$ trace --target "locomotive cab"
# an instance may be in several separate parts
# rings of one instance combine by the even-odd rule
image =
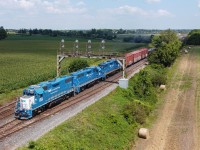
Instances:
[[[22,96],[19,98],[18,98],[15,109],[15,118],[22,119],[28,119],[32,117],[32,106],[34,103],[35,98],[34,89],[30,88],[32,89],[28,88],[30,89],[25,89],[23,92],[23,96]]]
[[[32,117],[32,112],[31,108],[32,110],[32,105],[34,101],[35,96],[31,96],[23,95],[23,96],[19,98],[16,106],[15,115],[16,118],[24,119],[28,119]]]

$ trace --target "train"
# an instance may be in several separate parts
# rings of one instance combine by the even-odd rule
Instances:
[[[27,88],[23,90],[22,96],[17,100],[14,114],[15,118],[25,120],[30,119],[39,113],[43,112],[43,111],[56,105],[66,99],[79,93],[85,89],[98,82],[104,80],[122,69],[122,67],[117,59],[112,59],[101,63],[97,66],[88,67],[84,69],[79,70],[70,74],[71,75],[66,75],[56,78],[52,80],[42,82],[36,85],[32,85]],[[143,48],[126,54],[125,55],[125,66],[127,67],[147,57],[148,53],[148,48]]]
[[[146,58],[148,54],[148,49],[146,48],[141,48],[141,49],[128,53],[125,54],[125,66],[127,67],[141,60],[142,59]]]

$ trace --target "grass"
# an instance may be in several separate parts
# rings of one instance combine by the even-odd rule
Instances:
[[[86,109],[80,114],[66,122],[57,127],[36,142],[35,143],[35,148],[44,149],[103,149],[127,149],[133,143],[129,142],[134,140],[136,134],[134,133],[136,130],[136,124],[131,125],[122,117],[121,112],[122,106],[129,103],[129,101],[115,93],[120,92],[118,89],[107,97],[98,102],[93,106]],[[27,148],[22,148],[25,149]]]
[[[200,46],[192,46],[192,52],[195,57],[196,61],[197,65],[198,63],[196,70],[197,68],[197,72],[196,76],[197,74],[196,84],[195,99],[196,112],[197,118],[196,117],[197,125],[198,134],[197,132],[198,135],[200,132],[199,133],[200,129],[199,131],[200,127]]]
[[[123,114],[123,109],[125,105],[130,104],[131,99],[126,97],[129,96],[130,92],[117,88],[116,90],[110,93],[110,94],[86,109],[74,117],[60,125],[36,141],[31,141],[29,146],[34,146],[31,148],[40,149],[99,149],[130,149],[135,139],[138,127],[141,125],[137,123],[130,124],[126,121],[122,114]],[[151,126],[152,122],[155,120],[156,116],[155,109],[157,111],[158,105],[162,105],[163,101],[162,100],[164,95],[166,91],[162,93],[158,90],[159,96],[159,102],[156,107],[153,107],[154,111],[146,119],[146,123],[142,126]],[[173,89],[173,82],[180,79],[173,76],[176,71],[180,61],[180,57],[170,69],[169,67],[167,73],[168,77],[168,81],[167,85],[172,85]],[[149,105],[149,102],[141,101],[142,105]],[[198,108],[200,108],[199,101],[200,96],[197,93],[198,104]],[[185,79],[190,81],[190,77],[184,75],[184,79]],[[200,80],[198,80],[198,87],[200,84]],[[28,147],[23,147],[22,149],[28,149]],[[198,55],[200,62],[200,52]],[[131,78],[130,84],[133,83]],[[197,92],[199,93],[199,87]]]
[[[127,149],[131,149],[133,144],[136,139],[137,133],[139,127],[150,127],[157,117],[157,111],[161,108],[163,103],[164,103],[163,98],[168,90],[168,87],[166,91],[162,92],[157,88],[157,92],[159,99],[156,105],[154,103],[153,105],[147,101],[135,100],[134,96],[132,97],[131,91],[129,91],[134,83],[134,78],[132,78],[129,83],[131,87],[127,90],[125,90],[118,88],[105,97],[94,104],[87,108],[77,115],[69,120],[63,123],[40,138],[39,140],[30,142],[29,147],[25,147],[19,148],[25,150],[30,148],[30,146],[35,149],[93,149]],[[127,122],[123,115],[124,106],[128,105],[132,102],[142,103],[140,104],[147,106],[153,110],[145,119],[147,121],[142,125],[136,122],[132,123]],[[175,77],[174,75],[180,62],[181,56],[175,62],[172,67],[168,68],[167,74],[168,78],[167,82],[167,86],[171,86],[173,89],[173,82],[180,79]],[[184,76],[184,78],[190,80],[189,76]],[[198,108],[200,106],[198,100]],[[198,84],[200,85],[200,79]],[[199,99],[199,95],[196,97]],[[200,59],[200,53],[199,56]]]
[[[35,35],[36,36],[27,36],[11,35],[5,40],[0,41],[0,67],[1,65],[0,74],[0,105],[1,105],[19,95],[21,90],[17,90],[26,87],[32,84],[36,84],[42,81],[54,78],[56,75],[56,53],[59,46],[60,40],[64,37],[55,37]],[[131,49],[132,50],[145,45],[143,44],[125,43],[115,42],[106,42],[106,50],[109,51],[125,52]],[[71,51],[73,47],[73,43],[74,39],[65,38],[65,51]],[[67,74],[67,67],[73,58],[66,58],[62,63],[62,74]],[[80,39],[80,51],[84,51],[86,46],[87,39]],[[93,51],[98,51],[99,47],[100,39],[99,41],[95,40],[92,44]],[[95,59],[88,59],[89,65],[95,65],[101,62],[103,60]]]
[[[34,143],[35,148],[42,149],[71,149],[69,150],[78,149],[92,149],[90,150],[99,149],[125,149],[131,146],[132,142],[129,142],[134,140],[135,136],[134,130],[137,124],[130,124],[126,121],[121,113],[122,109],[122,105],[123,106],[131,101],[124,99],[124,97],[116,93],[121,93],[121,90],[119,88],[115,91],[114,91],[108,96],[99,101],[90,107],[86,109],[81,113],[69,120],[69,121],[65,122],[54,129]],[[28,149],[24,147],[23,149]]]
[[[195,96],[196,102],[197,115],[198,115],[197,119],[198,129],[200,129],[200,116],[199,118],[200,114],[200,67],[199,67],[200,65],[198,65],[197,72],[197,76],[198,76],[196,84],[197,84],[196,92]],[[195,49],[194,50],[195,55],[197,58],[196,57],[198,64],[200,64],[200,47],[194,47],[191,49]]]
[[[142,127],[149,126],[154,121],[156,117],[156,113],[149,113],[158,106],[154,103],[144,100],[137,100],[132,93],[132,88],[134,84],[134,78],[130,79],[129,85],[129,89],[125,90],[118,87],[117,89],[113,91],[107,96],[98,101],[94,104],[84,110],[80,113],[74,117],[63,123],[43,136],[37,141],[30,141],[29,146],[20,148],[20,149],[24,150],[33,148],[36,149],[71,149],[69,150],[78,149],[85,149],[89,150],[100,149],[116,150],[127,149],[131,149],[137,136],[137,132],[140,126],[144,126]],[[124,114],[126,111],[127,106],[132,106],[133,103],[136,107],[145,108],[141,111],[139,108],[133,110],[134,117],[131,123],[125,118]],[[146,124],[140,124],[140,121],[144,121],[142,120],[146,121]],[[140,118],[144,116],[146,118]]]

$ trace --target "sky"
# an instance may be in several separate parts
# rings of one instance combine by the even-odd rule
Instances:
[[[6,29],[19,29],[23,28],[30,29],[28,28],[49,29],[61,30],[76,29],[90,29],[94,28],[99,29],[167,29],[196,29],[200,28],[200,0],[0,0],[0,26],[2,26]]]

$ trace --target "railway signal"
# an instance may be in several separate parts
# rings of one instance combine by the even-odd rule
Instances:
[[[64,53],[64,40],[61,40],[60,46],[59,50],[57,54],[57,77],[61,76],[60,75],[61,69],[61,62],[64,58],[71,57],[88,58],[92,58],[109,59],[113,59],[111,58],[117,59],[117,60],[123,69],[122,71],[123,73],[123,79],[125,79],[125,67],[126,69],[125,62],[125,57],[123,56],[116,56],[116,54],[106,54],[105,51],[105,40],[102,40],[100,43],[100,48],[101,52],[97,55],[93,54],[92,51],[92,41],[90,40],[89,39],[86,45],[86,53],[85,55],[80,53],[79,50],[79,40],[75,40],[73,48],[73,52],[72,54],[68,54]]]

